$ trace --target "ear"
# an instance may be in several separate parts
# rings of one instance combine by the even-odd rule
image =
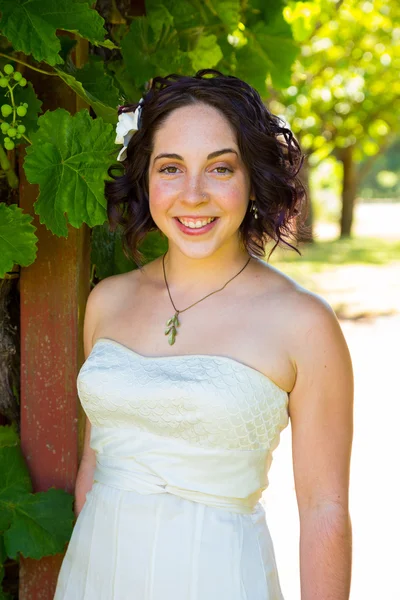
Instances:
[[[250,187],[249,200],[255,200],[255,192],[253,183],[250,179]]]

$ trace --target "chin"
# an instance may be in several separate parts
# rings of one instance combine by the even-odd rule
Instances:
[[[199,259],[203,259],[208,258],[213,255],[218,251],[218,248],[208,248],[200,247],[196,248],[192,247],[187,247],[183,245],[176,245],[181,254],[188,258]]]

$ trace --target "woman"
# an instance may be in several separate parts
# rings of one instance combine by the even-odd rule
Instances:
[[[117,141],[125,143],[119,155],[125,169],[105,185],[110,223],[122,225],[126,243],[140,268],[102,281],[89,295],[83,332],[87,359],[78,376],[78,390],[87,418],[84,450],[76,485],[76,523],[58,580],[55,600],[282,600],[273,548],[260,498],[268,483],[267,473],[282,430],[291,418],[295,480],[301,527],[300,551],[302,600],[346,600],[350,591],[351,531],[348,507],[349,462],[352,431],[352,368],[348,350],[335,314],[323,299],[308,291],[262,260],[267,240],[286,244],[305,194],[297,175],[303,156],[290,131],[265,108],[257,92],[241,80],[206,69],[191,77],[156,78],[139,104],[121,108]],[[142,267],[137,246],[145,234],[157,228],[168,240],[168,252]]]

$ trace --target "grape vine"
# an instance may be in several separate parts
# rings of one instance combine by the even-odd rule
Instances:
[[[6,103],[1,105],[0,109],[3,119],[0,118],[0,128],[4,136],[4,148],[9,151],[13,150],[18,143],[22,143],[23,139],[29,143],[31,142],[25,134],[26,130],[26,126],[22,123],[21,119],[27,115],[28,103],[22,102],[17,106],[15,100],[13,91],[16,86],[26,87],[27,81],[18,70],[16,72],[11,64],[6,64],[0,72],[0,88],[8,88],[6,94],[10,99],[10,104]],[[11,121],[7,120],[11,115]]]

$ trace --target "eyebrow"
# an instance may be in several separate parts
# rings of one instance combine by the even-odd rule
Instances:
[[[229,153],[233,153],[237,155],[238,157],[238,153],[234,149],[230,148],[223,148],[225,149],[218,150],[211,153],[207,156],[207,160],[209,160],[217,157],[224,154]],[[174,153],[164,153],[157,155],[154,160],[153,165],[157,159],[166,158],[180,160],[184,160],[182,156],[179,155]]]

